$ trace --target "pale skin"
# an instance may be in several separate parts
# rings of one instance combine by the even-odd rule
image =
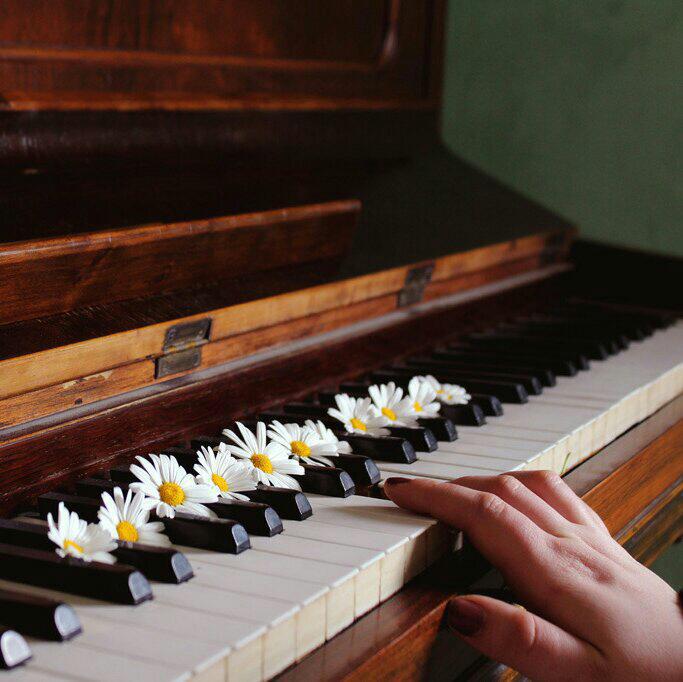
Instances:
[[[683,680],[683,616],[676,591],[629,555],[610,535],[600,517],[552,471],[510,473],[500,476],[462,478],[446,483],[423,479],[389,478],[385,484],[386,495],[402,508],[429,515],[465,532],[472,544],[500,570],[522,607],[479,595],[463,595],[451,599],[446,619],[452,631],[479,651],[536,681],[649,680]]]

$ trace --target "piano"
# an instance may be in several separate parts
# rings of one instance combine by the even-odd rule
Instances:
[[[680,536],[683,426],[683,336],[680,261],[582,241],[573,225],[448,152],[438,135],[445,2],[412,0],[286,3],[275,0],[119,2],[104,0],[6,0],[0,24],[0,219],[0,656],[1,680],[171,680],[222,681],[514,679],[514,673],[455,642],[441,626],[449,596],[482,587],[503,588],[501,576],[453,529],[396,508],[383,496],[381,480],[394,475],[442,480],[523,469],[554,470],[602,516],[610,530],[637,559],[649,564]],[[222,430],[275,422],[301,425],[316,419],[350,445],[330,466],[305,465],[294,478],[301,490],[261,484],[242,499],[211,503],[215,519],[182,514],[161,520],[171,544],[161,549],[124,541],[113,544],[114,565],[57,555],[44,520],[64,505],[86,522],[97,522],[101,495],[136,482],[129,468],[137,456],[167,455],[191,472],[198,449],[230,442]],[[413,376],[463,387],[470,399],[442,402],[440,412],[377,436],[346,428],[329,413],[340,393],[363,400],[376,383],[408,390]]]

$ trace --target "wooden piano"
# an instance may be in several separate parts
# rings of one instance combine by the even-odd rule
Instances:
[[[474,471],[493,474],[520,468],[553,468],[602,515],[613,534],[640,560],[649,564],[680,535],[683,425],[683,327],[679,321],[681,262],[582,242],[567,222],[450,154],[438,138],[444,4],[439,0],[281,2],[277,0],[158,0],[5,0],[0,8],[0,221],[0,665],[26,663],[0,675],[9,680],[240,680],[495,679],[515,675],[445,636],[440,623],[449,595],[500,582],[494,570],[449,531],[424,518],[400,513],[378,495],[377,480],[394,474],[447,480]],[[125,479],[134,456],[170,452],[187,461],[189,446],[213,442],[235,420],[324,418],[338,391],[362,396],[370,384],[427,373],[462,384],[473,396],[468,404],[444,406],[441,418],[383,437],[349,436],[353,452],[334,467],[307,467],[298,480],[304,492],[265,490],[217,521],[177,526],[175,564],[121,545],[117,570],[63,558],[46,548],[41,519],[62,499],[86,517],[94,510],[92,493]]]

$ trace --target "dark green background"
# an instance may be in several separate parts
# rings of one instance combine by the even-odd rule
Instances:
[[[679,0],[450,0],[448,10],[442,131],[447,144],[456,153],[573,221],[588,238],[670,254],[683,255],[683,148],[683,2]]]

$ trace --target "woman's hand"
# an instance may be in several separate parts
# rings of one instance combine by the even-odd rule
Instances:
[[[484,654],[536,680],[683,680],[683,619],[676,591],[630,556],[610,535],[600,518],[554,472],[538,471],[487,477],[466,477],[447,483],[418,479],[389,478],[384,486],[387,496],[403,508],[426,514],[464,531],[473,545],[499,569],[525,609],[484,596],[470,595],[451,599],[447,619],[452,630]]]

